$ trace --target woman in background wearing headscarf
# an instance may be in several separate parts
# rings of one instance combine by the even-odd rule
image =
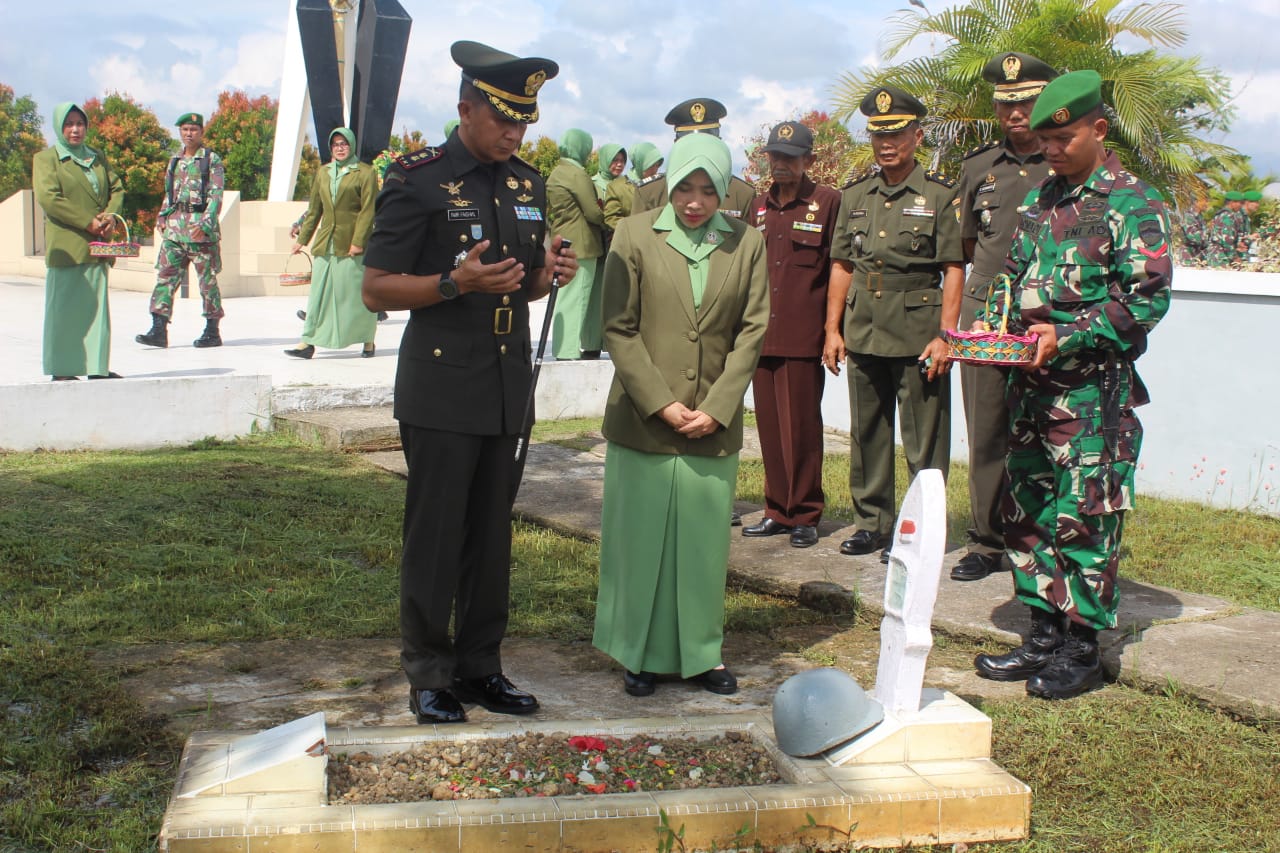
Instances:
[[[318,347],[340,349],[355,343],[363,343],[362,357],[374,357],[377,316],[364,307],[361,292],[363,273],[363,251],[372,230],[377,179],[372,167],[359,161],[354,133],[348,128],[337,128],[329,136],[332,160],[316,172],[308,208],[292,251],[296,255],[312,237],[313,272],[301,341],[296,347],[284,350],[289,356],[310,359]]]
[[[85,374],[91,379],[120,378],[109,370],[110,346],[110,319],[108,301],[108,271],[113,261],[89,256],[89,242],[108,240],[124,200],[121,179],[110,169],[105,156],[84,144],[88,129],[86,113],[74,103],[62,103],[54,109],[55,144],[33,156],[33,195],[45,213],[45,245],[46,277],[43,340],[43,371],[56,380],[74,380]]]
[[[616,230],[618,221],[631,215],[637,185],[646,178],[655,176],[663,161],[661,153],[656,146],[648,142],[642,142],[633,147],[631,157],[632,171],[610,183],[604,201],[604,216],[606,229]]]
[[[603,204],[608,187],[611,182],[623,175],[627,162],[627,152],[622,146],[616,143],[607,143],[601,145],[598,151],[598,165],[596,174],[591,177],[596,190],[599,201]]]
[[[599,292],[596,271],[603,249],[602,231],[603,214],[594,186],[583,165],[592,151],[592,137],[583,130],[572,128],[564,133],[559,144],[561,158],[546,181],[547,217],[552,231],[571,241],[579,263],[578,272],[570,282],[562,283],[554,308],[551,348],[556,360],[598,359],[602,347]]]
[[[668,205],[621,220],[605,265],[603,296],[605,338],[615,369],[602,428],[607,441],[600,555],[600,581],[593,644],[624,666],[624,690],[635,697],[652,694],[658,673],[676,673],[719,695],[735,693],[738,684],[722,660],[724,601],[730,528],[724,523],[730,513],[743,432],[743,397],[761,351],[770,309],[764,241],[758,231],[717,212],[732,171],[728,146],[709,134],[692,134],[677,141],[671,151],[667,180],[672,190]]]

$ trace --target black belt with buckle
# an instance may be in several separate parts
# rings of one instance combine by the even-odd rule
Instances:
[[[510,306],[505,306],[494,309],[493,334],[498,335],[507,335],[512,332],[513,324],[513,310]]]

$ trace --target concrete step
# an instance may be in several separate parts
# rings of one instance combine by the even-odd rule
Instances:
[[[320,445],[326,449],[359,452],[396,451],[400,445],[399,427],[392,414],[392,405],[375,407],[352,407],[278,414],[272,417],[273,429],[294,435],[306,441]]]

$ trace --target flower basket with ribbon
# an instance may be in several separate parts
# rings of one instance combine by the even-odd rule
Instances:
[[[312,276],[312,264],[311,257],[305,252],[298,252],[297,255],[300,255],[307,260],[308,268],[305,272],[298,272],[290,273],[288,270],[289,263],[295,255],[291,255],[289,259],[286,260],[285,269],[279,276],[279,284],[282,286],[294,286],[307,285],[311,282]]]
[[[997,283],[1001,284],[1004,290],[1003,309],[1000,313],[1000,323],[998,331],[993,331],[989,323],[984,320],[982,332],[970,332],[948,330],[945,334],[950,359],[966,363],[986,365],[1011,365],[1028,364],[1034,359],[1038,334],[1024,335],[1009,334],[1007,328],[1012,295],[1012,282],[1007,274],[1003,274],[992,280],[988,294],[988,305]]]
[[[124,242],[114,241],[94,241],[89,243],[89,253],[91,257],[100,258],[129,258],[138,257],[140,253],[140,244],[132,242],[128,224],[120,215],[112,213],[112,216],[125,226],[125,238]]]

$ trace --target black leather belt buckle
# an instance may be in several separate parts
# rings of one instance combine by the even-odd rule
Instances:
[[[506,335],[511,333],[513,321],[513,309],[510,307],[501,307],[495,309],[494,314],[493,333],[496,335]]]
[[[867,290],[872,291],[882,290],[883,286],[883,273],[879,271],[874,271],[866,273],[867,281]]]

